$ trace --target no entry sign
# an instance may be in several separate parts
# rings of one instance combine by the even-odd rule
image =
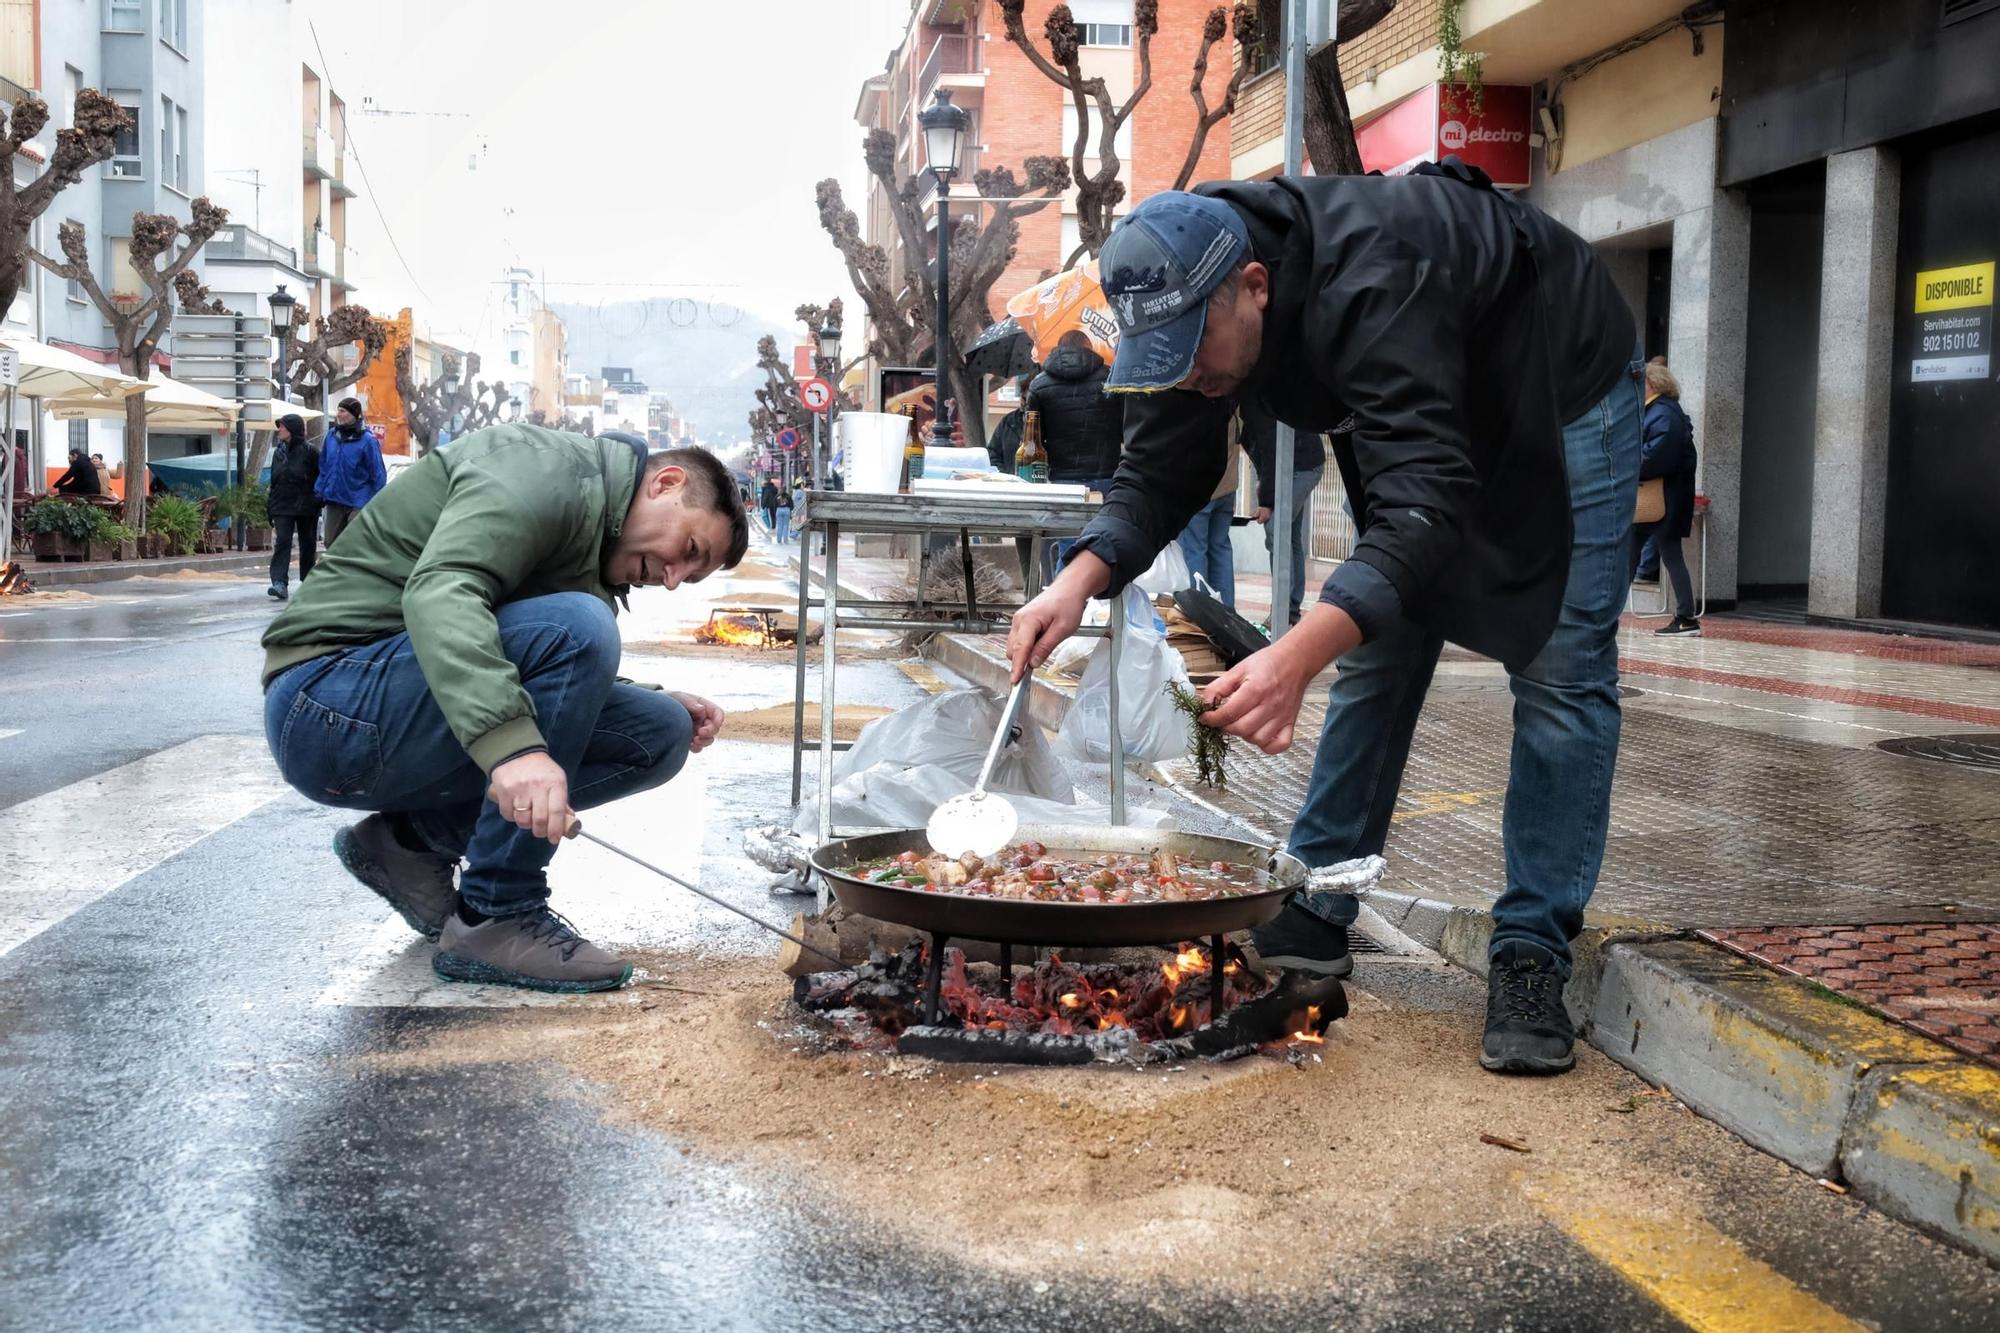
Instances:
[[[826,411],[832,399],[832,391],[830,385],[823,379],[815,377],[800,381],[799,392],[801,403],[810,411],[817,413]]]

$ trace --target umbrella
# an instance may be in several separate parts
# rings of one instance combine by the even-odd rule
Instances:
[[[986,328],[966,351],[966,366],[971,374],[1014,378],[1032,369],[1036,362],[1033,341],[1014,318],[1009,316]]]
[[[95,362],[63,349],[23,337],[0,338],[0,344],[16,353],[18,365],[18,392],[21,396],[44,398],[84,397],[101,394],[116,395],[115,401],[122,402],[123,393],[137,387],[138,381],[123,374],[114,367]]]
[[[1007,304],[1007,312],[1032,339],[1036,361],[1045,361],[1063,336],[1079,329],[1089,337],[1093,349],[1108,362],[1115,354],[1118,338],[1117,324],[1100,286],[1098,261],[1094,257],[1078,267],[1056,275],[1015,295]]]
[[[232,429],[238,416],[238,404],[166,376],[157,375],[145,384],[146,419],[149,430],[215,433]],[[47,403],[48,410],[57,420],[112,419],[124,417],[125,405],[123,397],[61,397]]]

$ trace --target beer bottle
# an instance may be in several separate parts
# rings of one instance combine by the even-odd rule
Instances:
[[[1016,475],[1023,480],[1034,483],[1047,483],[1049,479],[1049,459],[1042,443],[1040,415],[1038,411],[1028,410],[1024,414],[1021,442],[1015,457]]]
[[[912,483],[922,478],[924,471],[924,443],[916,414],[913,410],[908,416],[908,430],[904,454],[905,470],[905,491],[914,490]]]

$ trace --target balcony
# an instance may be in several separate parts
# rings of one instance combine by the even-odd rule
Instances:
[[[970,36],[961,34],[943,34],[936,39],[922,67],[916,83],[916,96],[919,106],[927,105],[934,89],[943,75],[976,75],[979,71],[974,59],[974,42]],[[954,86],[966,86],[962,81],[954,80]]]
[[[302,146],[303,163],[306,174],[315,179],[330,179],[336,175],[336,155],[331,134],[322,126],[314,126],[304,131]]]
[[[349,292],[357,290],[357,284],[348,277],[350,267],[351,251],[344,243],[333,242],[334,263],[333,284],[340,291]]]
[[[347,178],[344,144],[335,144],[330,187],[336,198],[355,198],[359,192],[349,184]]]
[[[332,279],[337,276],[338,250],[330,235],[321,227],[311,227],[305,231],[302,255],[303,269],[310,276],[323,279]]]
[[[204,259],[231,260],[245,262],[266,262],[289,269],[297,269],[297,258],[293,250],[243,224],[231,223],[219,228],[203,250]]]

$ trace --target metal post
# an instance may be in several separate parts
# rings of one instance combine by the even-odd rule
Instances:
[[[942,450],[951,446],[950,428],[944,411],[948,386],[949,292],[949,177],[938,173],[937,300],[934,415],[932,427],[932,445]]]
[[[1283,634],[1290,626],[1289,590],[1295,561],[1302,561],[1305,553],[1293,550],[1291,520],[1296,443],[1293,427],[1281,422],[1276,426],[1272,512],[1270,516],[1271,582],[1271,607],[1269,621],[1274,639]],[[1284,31],[1286,82],[1283,135],[1284,147],[1283,175],[1298,176],[1303,170],[1303,131],[1310,0],[1287,0]]]
[[[246,383],[244,359],[243,317],[239,314],[234,321],[233,365],[235,372],[235,396],[237,407],[237,419],[235,427],[235,467],[238,484],[248,487],[245,429],[243,418],[245,406]],[[237,529],[235,545],[239,551],[247,550],[247,529],[248,521],[245,517],[234,525]],[[132,483],[128,476],[128,488]]]
[[[824,524],[826,545],[822,595],[823,620],[822,695],[822,715],[820,721],[818,816],[819,844],[824,845],[832,840],[832,785],[836,674],[836,632],[838,613],[837,561],[840,527],[837,521]],[[824,913],[829,903],[830,891],[825,876],[819,878],[817,908]]]
[[[809,529],[802,528],[800,534],[798,564],[799,595],[795,644],[795,685],[794,748],[791,793],[791,804],[795,809],[800,801],[802,788],[805,690],[808,647],[808,622],[811,563],[811,539]]]
[[[1124,600],[1122,596],[1111,600],[1107,636],[1108,731],[1109,737],[1111,822],[1114,826],[1126,824],[1125,781],[1125,758],[1120,719],[1120,674],[1125,628]]]

